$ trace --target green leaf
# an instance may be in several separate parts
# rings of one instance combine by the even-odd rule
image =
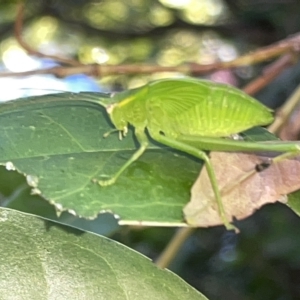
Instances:
[[[260,127],[255,127],[245,131],[240,134],[246,142],[247,141],[251,141],[256,142],[263,141],[267,141],[280,140],[274,134],[270,133],[267,129]]]
[[[288,198],[287,206],[289,206],[299,217],[300,215],[300,190],[289,195]]]
[[[117,221],[110,213],[104,213],[99,215],[96,219],[92,220],[77,217],[67,212],[63,212],[58,218],[54,206],[40,196],[30,194],[31,189],[26,182],[24,176],[15,172],[8,172],[4,167],[0,167],[0,206],[13,209],[47,218],[69,226],[75,227],[85,231],[89,231],[106,236],[111,234],[119,228]]]
[[[92,180],[100,179],[103,174],[110,175],[117,171],[122,164],[130,157],[137,147],[131,131],[121,142],[115,133],[104,139],[103,134],[111,129],[105,110],[99,105],[85,101],[92,93],[75,94],[69,93],[58,94],[35,97],[0,104],[0,163],[10,169],[14,168],[19,172],[26,175],[35,193],[40,193],[46,199],[53,203],[59,211],[70,210],[83,217],[90,218],[95,218],[99,212],[109,211],[117,215],[123,220],[136,222],[141,221],[172,225],[182,222],[182,207],[189,201],[190,193],[190,187],[197,176],[201,166],[200,162],[184,154],[152,145],[143,156],[122,174],[116,184],[106,187],[101,187]]]
[[[207,299],[170,271],[159,269],[150,260],[138,253],[112,240],[90,233],[86,233],[26,214],[7,209],[0,208],[0,247],[1,251],[0,264],[0,291],[1,299],[88,299]]]

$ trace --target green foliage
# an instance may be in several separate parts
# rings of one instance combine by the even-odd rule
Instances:
[[[287,205],[292,209],[293,209],[293,211],[299,215],[300,215],[300,201],[299,203],[300,195],[300,191],[298,191],[293,193],[289,196],[289,197]]]
[[[114,174],[136,150],[136,145],[132,132],[120,142],[116,134],[111,134],[105,139],[102,135],[110,130],[111,126],[104,109],[99,105],[85,101],[90,94],[76,94],[64,93],[36,97],[9,102],[2,104],[0,108],[0,139],[2,143],[0,150],[0,163],[10,170],[15,169],[26,177],[28,183],[32,188],[32,192],[39,195],[48,200],[50,204],[54,204],[58,213],[67,210],[81,217],[94,218],[101,212],[110,212],[119,216],[123,221],[136,222],[142,221],[173,225],[183,222],[182,211],[183,206],[189,201],[191,187],[201,168],[201,162],[185,154],[152,144],[142,157],[127,169],[122,176],[118,179],[118,183],[107,187],[100,187],[95,181],[99,180],[103,174]],[[256,128],[243,133],[245,140],[255,141],[275,139],[272,135],[262,129]]]
[[[214,5],[209,1],[185,1],[194,18],[188,19],[184,8],[171,8],[167,3],[177,3],[181,6],[184,1],[110,1],[87,1],[37,1],[27,0],[25,4],[25,20],[22,35],[31,47],[44,52],[78,58],[83,63],[107,62],[113,64],[142,62],[167,66],[174,66],[185,62],[208,63],[221,59],[230,59],[234,53],[245,53],[254,49],[253,45],[267,45],[293,34],[299,30],[300,22],[299,14],[300,6],[297,0],[287,1],[265,1],[263,6],[259,0],[233,1],[214,1]],[[299,251],[300,245],[299,234],[300,218],[283,204],[265,206],[250,218],[238,223],[242,234],[232,235],[221,228],[199,229],[178,255],[172,267],[179,274],[212,299],[299,299]],[[56,219],[54,208],[40,197],[31,195],[22,175],[15,172],[8,172],[3,166],[0,170],[0,200],[3,205]],[[1,41],[0,53],[8,67],[7,58],[21,66],[19,70],[24,70],[27,63],[19,45],[13,41],[13,35],[17,1],[5,0],[0,3]],[[273,81],[258,97],[274,109],[287,98],[299,82],[299,64],[296,64]],[[158,246],[156,240],[159,236],[166,244],[170,237],[163,236],[161,228],[152,228],[145,230],[130,230],[123,226],[122,242],[152,257],[159,254],[165,244]],[[235,77],[242,86],[250,79],[263,73],[264,65],[218,72],[211,76],[228,81]],[[113,82],[116,86],[136,86],[158,77],[154,74],[144,76],[140,74],[134,77],[124,74],[115,76],[105,76],[103,83]],[[293,209],[299,212],[298,204],[300,195],[290,196],[288,205],[293,203]],[[217,8],[212,15],[202,7],[204,2],[208,8],[214,9],[215,4],[224,6],[228,14]],[[108,224],[106,220],[95,227],[89,229],[81,223],[77,226],[89,230],[101,230]],[[16,85],[7,84],[6,77],[1,84],[3,95],[5,86],[14,93]],[[134,244],[129,236],[138,232],[140,241]],[[13,265],[15,271],[24,261],[19,258]],[[71,215],[62,212],[60,220],[65,216],[70,219]],[[146,234],[149,230],[156,239],[152,239]],[[109,9],[117,3],[118,9]],[[18,56],[10,55],[18,52],[23,55]],[[108,139],[118,139],[115,135]],[[200,25],[194,22],[201,19]],[[196,12],[195,2],[199,4]],[[2,292],[0,298],[4,298]]]
[[[69,98],[70,94],[64,94],[57,96],[44,96],[36,98],[35,102],[28,100],[27,105],[25,99],[17,102],[6,103],[0,114],[0,124],[1,128],[0,137],[3,145],[0,149],[0,157],[1,163],[11,169],[10,162],[21,173],[27,175],[35,193],[39,193],[56,206],[59,211],[68,209],[83,217],[95,218],[99,212],[110,211],[126,220],[140,220],[160,222],[182,222],[182,207],[189,199],[189,190],[198,173],[201,163],[182,154],[172,153],[167,149],[159,148],[154,145],[131,167],[120,177],[118,184],[106,187],[101,187],[92,180],[100,178],[101,174],[113,174],[128,158],[137,149],[132,134],[120,142],[116,134],[111,134],[108,138],[103,138],[103,134],[111,129],[105,113],[100,105],[96,107],[78,106],[78,102],[69,100],[64,106],[55,107],[50,100],[56,99],[62,103]],[[23,109],[17,109],[18,103],[24,105]],[[81,94],[72,95],[80,100]],[[49,99],[49,105],[44,103]],[[40,101],[41,106],[36,104]]]
[[[120,244],[106,238],[83,232],[31,216],[23,213],[1,208],[0,213],[0,248],[1,252],[0,293],[2,299],[126,299],[186,299],[207,299],[174,274],[168,271],[157,268],[151,261],[140,254]]]
[[[103,188],[94,183],[93,179],[104,173],[112,174],[137,149],[132,133],[121,142],[114,133],[104,140],[103,134],[112,128],[101,106],[84,102],[81,94],[61,94],[52,96],[46,96],[2,104],[0,116],[1,163],[8,169],[15,167],[20,174],[19,178],[14,178],[15,172],[3,169],[2,192],[7,206],[41,215],[56,220],[54,208],[41,199],[41,195],[55,205],[57,210],[68,209],[86,217],[94,217],[101,211],[111,211],[126,220],[137,222],[141,220],[156,222],[156,224],[171,224],[182,222],[182,209],[189,199],[189,190],[201,167],[201,163],[191,157],[151,144],[150,149],[121,176],[117,184]],[[4,267],[11,270],[16,258],[22,263],[12,280],[25,283],[18,285],[28,294],[28,298],[35,299],[37,293],[45,294],[44,283],[39,280],[47,275],[40,273],[45,271],[45,266],[41,269],[41,255],[49,245],[51,258],[46,270],[50,270],[54,265],[58,265],[66,278],[75,272],[70,266],[79,265],[75,258],[80,257],[86,267],[75,273],[76,278],[82,278],[75,287],[93,285],[81,291],[91,299],[99,287],[94,288],[95,278],[99,278],[98,257],[94,260],[85,254],[90,243],[85,238],[92,239],[94,244],[103,239],[92,235],[74,236],[66,233],[55,227],[41,233],[35,228],[32,234],[30,225],[42,222],[30,217],[5,211],[4,216],[14,215],[9,224],[10,229],[1,226],[1,245],[5,254],[14,252],[14,256],[6,256],[2,258]],[[272,135],[260,128],[255,128],[244,133],[243,137],[250,141],[256,141],[274,139]],[[115,285],[116,279],[108,269],[103,278],[107,284],[110,279]],[[25,175],[34,192],[40,195],[29,195],[28,186],[20,179]],[[127,268],[130,279],[127,283],[143,277]],[[106,293],[116,292],[112,297],[117,298],[119,292],[124,294],[124,289],[113,290],[107,285]],[[50,284],[56,284],[56,273],[47,279]],[[296,199],[288,204],[297,211],[297,198],[291,198]],[[110,254],[113,250],[108,249],[99,261],[107,260],[106,253]],[[73,240],[69,244],[79,246],[69,248],[68,244],[62,242],[69,239]],[[141,265],[134,255],[132,266]],[[32,259],[24,258],[24,253],[31,253]],[[103,240],[114,248],[120,246]],[[5,290],[12,283],[5,280]],[[65,289],[67,285],[63,281],[59,288]],[[20,294],[19,290],[10,289],[12,293]],[[38,282],[34,291],[31,282]],[[71,296],[80,291],[73,289]],[[133,189],[129,189],[133,181],[135,185]],[[124,257],[118,251],[116,257]],[[128,260],[122,266],[126,268]],[[16,230],[17,237],[11,230]],[[99,250],[92,249],[93,254]],[[79,227],[87,228],[80,223]],[[7,274],[5,269],[2,274]]]

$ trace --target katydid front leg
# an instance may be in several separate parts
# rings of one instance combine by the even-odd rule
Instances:
[[[149,130],[149,132],[153,139],[165,145],[179,150],[199,158],[205,162],[205,164],[215,196],[217,203],[218,208],[221,219],[225,226],[227,230],[234,230],[238,233],[238,229],[233,225],[229,221],[225,211],[221,197],[220,189],[219,188],[214,170],[209,157],[205,152],[187,144],[168,137],[156,132]]]
[[[144,128],[140,129],[135,128],[135,135],[140,145],[138,149],[126,162],[119,170],[119,171],[114,174],[110,179],[104,180],[99,180],[98,183],[101,186],[108,186],[114,184],[120,175],[134,162],[144,153],[148,145],[149,144],[148,139],[144,131]]]

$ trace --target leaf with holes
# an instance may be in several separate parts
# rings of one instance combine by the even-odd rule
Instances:
[[[153,143],[143,156],[137,161],[121,176],[116,184],[106,187],[101,187],[92,181],[104,174],[113,174],[128,159],[136,149],[136,143],[131,132],[121,142],[115,133],[103,139],[103,134],[112,129],[105,110],[101,106],[85,101],[85,97],[95,97],[95,93],[83,93],[77,94],[63,93],[58,94],[27,98],[0,104],[0,163],[6,166],[7,170],[16,170],[27,177],[27,181],[32,187],[33,193],[39,193],[46,199],[55,205],[58,211],[68,210],[80,216],[88,218],[95,218],[99,212],[109,211],[117,215],[126,223],[136,223],[143,221],[149,224],[176,225],[183,222],[182,208],[189,199],[190,195],[190,188],[201,166],[201,162],[181,153],[157,146]]]

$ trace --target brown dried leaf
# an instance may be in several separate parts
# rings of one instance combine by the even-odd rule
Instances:
[[[229,220],[235,219],[242,219],[248,217],[256,210],[265,204],[269,203],[273,203],[277,201],[286,202],[288,197],[284,196],[300,188],[300,156],[292,159],[287,159],[271,166],[262,172],[257,172],[253,171],[251,176],[247,176],[251,170],[255,170],[255,166],[263,161],[266,161],[266,157],[260,157],[253,154],[237,153],[213,152],[211,155],[211,161],[214,168],[221,192],[222,196],[222,200]],[[203,168],[199,176],[193,186],[191,192],[191,200],[185,207],[183,211],[187,223],[193,226],[205,227],[223,224],[219,215],[216,202],[207,173],[206,168]],[[240,180],[245,176],[248,177],[243,181]]]

